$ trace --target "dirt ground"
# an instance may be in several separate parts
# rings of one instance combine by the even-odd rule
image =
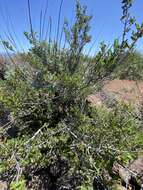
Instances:
[[[105,101],[110,98],[110,100],[113,99],[115,99],[119,101],[131,104],[137,105],[141,105],[142,102],[143,104],[143,81],[139,81],[121,80],[110,80],[112,81],[107,81],[105,82],[103,87],[101,91],[97,93],[90,95],[88,99],[93,105],[97,104],[101,104]]]

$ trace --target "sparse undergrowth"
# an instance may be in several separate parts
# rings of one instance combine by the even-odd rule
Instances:
[[[128,55],[128,57],[124,60],[124,64],[120,66],[117,67],[115,72],[113,74],[115,78],[123,79],[134,80],[143,80],[143,57],[141,53],[136,52],[132,52],[132,53]]]

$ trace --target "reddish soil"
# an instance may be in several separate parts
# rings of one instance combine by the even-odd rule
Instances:
[[[128,103],[138,105],[142,103],[143,101],[143,81],[138,81],[120,80],[113,80],[111,81],[106,81],[101,91],[95,94],[89,96],[88,100],[94,105],[97,104],[102,104],[106,99],[108,102],[108,97],[111,101],[111,99],[115,99],[119,101]]]

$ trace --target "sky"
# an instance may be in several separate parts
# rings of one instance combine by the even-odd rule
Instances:
[[[92,50],[92,54],[94,51],[96,52],[99,46],[99,42],[104,41],[108,44],[111,44],[115,38],[120,38],[122,33],[123,27],[122,22],[121,24],[120,18],[122,14],[121,4],[121,0],[81,0],[82,4],[87,6],[87,10],[88,14],[93,16],[91,23],[91,29],[90,33],[92,37],[92,42],[96,44]],[[7,39],[6,35],[9,31],[15,39],[17,43],[17,47],[19,51],[23,49],[27,49],[29,46],[26,39],[23,34],[23,31],[29,31],[28,12],[27,4],[27,0],[0,0],[0,34],[3,39]],[[61,0],[31,0],[31,8],[32,20],[34,31],[39,32],[40,24],[40,13],[42,9],[44,13],[45,6],[48,1],[48,10],[46,16],[45,29],[48,24],[49,16],[51,16],[52,20],[52,36],[56,36],[59,8]],[[69,22],[69,24],[72,24],[74,20],[75,0],[63,0],[63,4],[61,13],[60,26],[62,26],[65,17]],[[136,17],[139,24],[143,21],[143,0],[134,0],[133,6],[131,10],[131,14]],[[137,49],[143,52],[143,40],[140,40],[137,45]],[[91,45],[90,43],[86,49],[90,49]],[[4,51],[0,46],[0,52]]]

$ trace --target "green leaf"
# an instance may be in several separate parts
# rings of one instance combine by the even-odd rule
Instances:
[[[10,43],[7,41],[2,41],[2,43],[4,46],[6,48],[11,51],[14,51],[12,44],[11,46]]]

